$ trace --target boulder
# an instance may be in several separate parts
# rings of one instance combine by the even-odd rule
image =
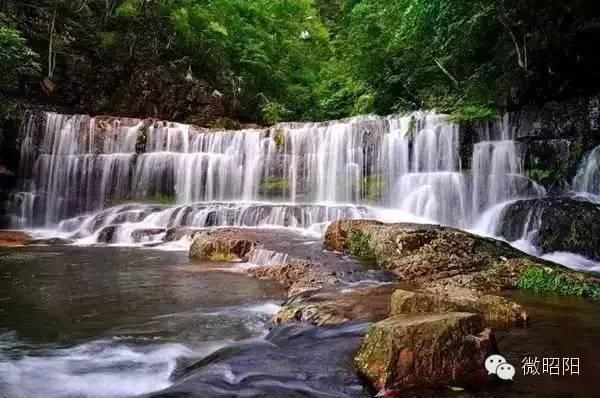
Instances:
[[[434,292],[425,290],[417,291],[397,290],[392,294],[390,308],[390,317],[403,314],[426,313],[463,312],[475,313],[482,316],[486,325],[500,327],[517,324],[523,324],[527,319],[527,315],[520,305],[498,296],[482,294],[474,290],[454,287],[443,289],[432,289]]]
[[[487,373],[483,365],[486,357],[497,351],[494,337],[490,330],[484,328],[483,318],[477,315],[468,313],[451,312],[439,314],[409,314],[394,316],[373,324],[369,329],[355,360],[359,370],[368,378],[376,389],[382,391],[400,391],[418,386],[457,384],[469,384],[487,380]]]
[[[233,232],[230,230],[215,230],[201,233],[196,236],[190,248],[189,253],[190,258],[213,261],[231,261],[244,259],[256,244],[252,237],[245,237],[237,231]]]
[[[0,230],[0,246],[23,246],[31,243],[32,239],[30,235],[23,231],[13,230]]]
[[[327,229],[324,238],[324,246],[326,250],[344,252],[348,249],[348,236],[353,231],[361,230],[368,226],[375,225],[383,225],[382,221],[370,220],[356,219],[358,220],[344,220],[334,221]]]
[[[538,199],[520,200],[508,205],[501,214],[502,221],[496,233],[511,241],[522,239],[524,231],[532,233],[533,244],[541,249],[542,253],[561,251],[574,252],[599,261],[600,259],[600,206],[594,203],[566,198],[542,198]]]

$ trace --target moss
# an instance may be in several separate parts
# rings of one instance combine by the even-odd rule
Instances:
[[[233,253],[220,251],[219,252],[218,250],[211,253],[208,258],[211,262],[230,262],[235,261],[238,259]]]
[[[106,207],[110,207],[130,203],[143,203],[154,204],[158,203],[164,205],[171,205],[175,203],[176,199],[174,193],[162,193],[158,192],[152,197],[136,198],[129,197],[125,198],[115,197],[111,196],[106,198],[104,203]]]
[[[539,293],[546,292],[556,293],[561,295],[582,297],[596,299],[600,299],[600,284],[588,281],[584,279],[578,280],[565,274],[555,270],[538,267],[531,267],[523,273],[517,283],[517,287],[524,290],[528,290]]]
[[[489,106],[481,105],[465,105],[457,108],[453,111],[450,117],[450,121],[457,123],[464,123],[468,122],[490,120],[494,119],[497,115],[497,111]]]
[[[280,178],[266,178],[262,180],[259,188],[259,192],[264,195],[280,195],[284,194],[289,191],[291,187],[291,183],[288,179]]]
[[[136,153],[140,154],[141,153],[145,153],[146,151],[147,142],[148,128],[147,126],[143,126],[138,132],[136,142],[135,149],[136,147]]]
[[[386,189],[386,185],[384,179],[380,176],[368,176],[363,178],[362,184],[363,192],[363,196],[366,201],[370,203],[379,203],[383,197]]]
[[[173,204],[175,201],[175,195],[171,193],[163,193],[157,192],[154,197],[155,201],[161,204]]]
[[[531,160],[531,168],[525,171],[526,176],[531,180],[546,187],[551,185],[556,179],[555,173],[548,169],[541,168],[541,159],[537,156],[533,156]]]
[[[277,131],[273,137],[276,147],[279,151],[284,149],[286,144],[286,138],[285,134],[281,131]]]
[[[348,240],[347,244],[348,248],[348,253],[354,256],[364,258],[375,258],[375,253],[370,243],[371,238],[371,234],[358,230],[353,230],[348,235]]]

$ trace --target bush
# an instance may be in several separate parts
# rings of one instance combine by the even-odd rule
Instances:
[[[374,258],[375,254],[370,244],[371,235],[360,230],[356,230],[350,232],[348,236],[348,253],[354,256],[364,258]]]

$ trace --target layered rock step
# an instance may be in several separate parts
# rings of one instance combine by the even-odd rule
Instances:
[[[246,272],[258,278],[276,280],[285,286],[290,297],[306,291],[317,290],[327,286],[338,285],[342,286],[363,281],[379,282],[384,281],[392,281],[392,276],[387,272],[366,267],[350,257],[323,251],[321,240],[308,237],[296,231],[279,229],[241,228],[223,228],[219,229],[202,231],[196,234],[189,253],[192,259],[215,261],[241,261],[247,263]]]

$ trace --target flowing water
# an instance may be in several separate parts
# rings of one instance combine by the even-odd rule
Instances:
[[[543,189],[522,175],[522,159],[507,117],[482,127],[475,138],[471,155],[461,153],[459,126],[449,122],[447,116],[421,112],[409,116],[363,117],[324,123],[282,124],[266,130],[210,131],[183,124],[120,118],[95,118],[79,115],[72,116],[49,113],[32,115],[23,126],[21,162],[22,191],[17,200],[19,210],[14,224],[26,227],[50,229],[54,235],[88,239],[93,242],[104,227],[117,225],[121,230],[115,243],[132,242],[135,229],[185,226],[202,227],[225,226],[280,226],[298,228],[319,233],[324,223],[341,218],[378,218],[390,221],[434,222],[468,229],[489,207],[510,199],[545,195]],[[470,156],[471,169],[463,169],[464,156]]]
[[[600,146],[598,146],[585,156],[574,178],[572,186],[576,195],[585,199],[596,203],[600,203]]]
[[[278,284],[245,277],[235,273],[211,270],[215,264],[191,264],[184,253],[122,248],[89,248],[68,247],[0,250],[0,397],[16,397],[131,396],[163,389],[170,386],[172,373],[179,365],[199,358],[227,344],[265,334],[264,320],[278,310],[284,292]]]
[[[77,246],[0,250],[0,391],[9,397],[136,396],[296,396],[309,397],[366,396],[351,360],[368,325],[361,324],[330,328],[295,325],[279,326],[267,332],[264,321],[277,310],[285,292],[273,283],[246,278],[226,264],[190,264],[185,252],[191,241],[182,234],[171,242],[169,227],[283,227],[319,237],[325,224],[339,218],[375,218],[387,221],[435,222],[484,233],[494,230],[505,204],[520,198],[545,196],[544,189],[523,176],[523,160],[507,115],[477,130],[472,142],[463,142],[460,129],[443,115],[419,113],[404,117],[363,117],[324,123],[285,123],[264,130],[210,131],[192,126],[161,121],[40,113],[32,115],[23,123],[20,172],[21,190],[14,199],[14,224],[38,236],[70,238]],[[549,313],[533,298],[534,321],[540,319],[540,339],[514,332],[499,333],[510,357],[515,360],[524,353],[551,351],[548,335],[561,339],[560,353],[575,355],[589,346],[580,343],[599,337],[591,305],[581,301],[565,312]],[[542,391],[548,397],[555,392],[545,384],[534,382],[515,389],[501,385],[492,390],[504,396],[525,396]],[[595,154],[590,154],[577,178],[581,190],[593,194]],[[283,253],[255,251],[252,263],[275,264],[286,259]],[[552,260],[590,269],[597,265],[584,260],[574,265],[571,253],[554,253]],[[165,241],[162,249],[84,246],[101,242],[117,245],[153,245]],[[599,369],[586,358],[586,376],[600,377]],[[585,313],[585,323],[570,323],[567,317]],[[525,236],[517,245],[534,253]],[[458,396],[447,391],[432,396]],[[570,334],[560,329],[568,323]]]
[[[351,363],[369,324],[352,324],[326,328],[293,323],[268,329],[264,321],[278,310],[284,294],[277,284],[245,277],[232,271],[237,265],[190,263],[184,253],[135,248],[65,247],[39,247],[0,250],[0,396],[9,398],[50,397],[238,397],[369,397]],[[414,397],[469,397],[488,396],[517,397],[540,396],[548,397],[587,396],[600,376],[600,366],[591,347],[600,337],[600,318],[596,305],[583,300],[536,296],[514,293],[512,299],[526,306],[531,318],[529,328],[513,328],[495,331],[503,353],[518,370],[514,383],[498,383],[487,386],[485,392],[454,392],[448,389],[414,392]],[[523,376],[519,365],[525,356],[544,358],[580,358],[580,376]]]

